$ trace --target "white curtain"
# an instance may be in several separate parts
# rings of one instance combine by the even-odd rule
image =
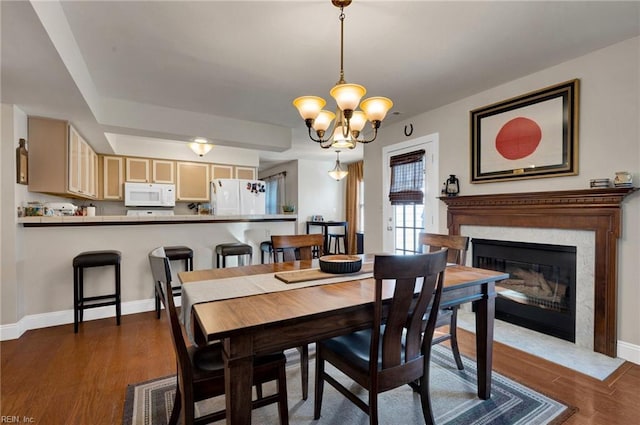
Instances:
[[[285,202],[285,183],[286,171],[275,175],[264,178],[266,185],[266,214],[278,214],[282,212],[281,209]]]

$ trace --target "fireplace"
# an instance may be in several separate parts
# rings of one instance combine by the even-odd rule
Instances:
[[[496,284],[495,318],[573,342],[576,338],[576,247],[535,243],[492,240],[474,238],[472,242],[473,248],[473,266],[510,273],[510,278]]]
[[[593,262],[594,266],[593,287],[592,291],[593,309],[589,312],[593,322],[592,336],[593,350],[616,358],[617,329],[616,316],[617,298],[617,243],[621,233],[621,204],[626,196],[636,191],[636,188],[603,188],[574,190],[445,197],[440,198],[447,206],[447,225],[450,234],[459,235],[463,226],[499,226],[508,228],[567,229],[593,232],[595,243]]]

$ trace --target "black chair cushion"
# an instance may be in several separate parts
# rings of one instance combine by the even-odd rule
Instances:
[[[184,246],[168,246],[164,248],[165,254],[168,259],[173,260],[182,260],[186,259],[193,258],[193,251],[191,248]]]
[[[240,243],[229,243],[225,244],[220,244],[216,246],[216,253],[220,255],[227,256],[240,255],[251,254],[252,250],[251,246],[246,244]]]
[[[109,265],[115,265],[120,264],[121,258],[121,252],[114,250],[107,250],[103,251],[89,251],[78,254],[73,260],[73,267],[93,267]]]
[[[350,334],[340,336],[318,342],[325,348],[337,354],[351,364],[362,370],[368,370],[369,366],[371,338],[372,329],[365,329],[365,330],[354,332]],[[382,337],[384,333],[384,326],[382,326],[381,331],[378,358],[378,368],[382,368]],[[401,358],[404,359],[404,353]]]

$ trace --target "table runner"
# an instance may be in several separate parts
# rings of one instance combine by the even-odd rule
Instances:
[[[373,272],[367,272],[355,275],[351,274],[339,275],[329,278],[296,283],[285,283],[275,277],[275,272],[270,273],[200,281],[187,283],[182,285],[181,309],[181,319],[186,329],[190,341],[195,345],[191,323],[191,311],[194,304],[241,297],[322,285],[343,282],[351,280],[367,279],[373,276]]]

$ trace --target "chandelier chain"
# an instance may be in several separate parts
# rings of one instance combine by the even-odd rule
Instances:
[[[343,52],[344,50],[344,18],[345,20],[344,7],[341,5],[340,10],[341,12],[339,16],[340,24],[341,28],[340,41],[340,78],[337,84],[345,84],[344,75],[344,66],[343,68],[344,56]]]

